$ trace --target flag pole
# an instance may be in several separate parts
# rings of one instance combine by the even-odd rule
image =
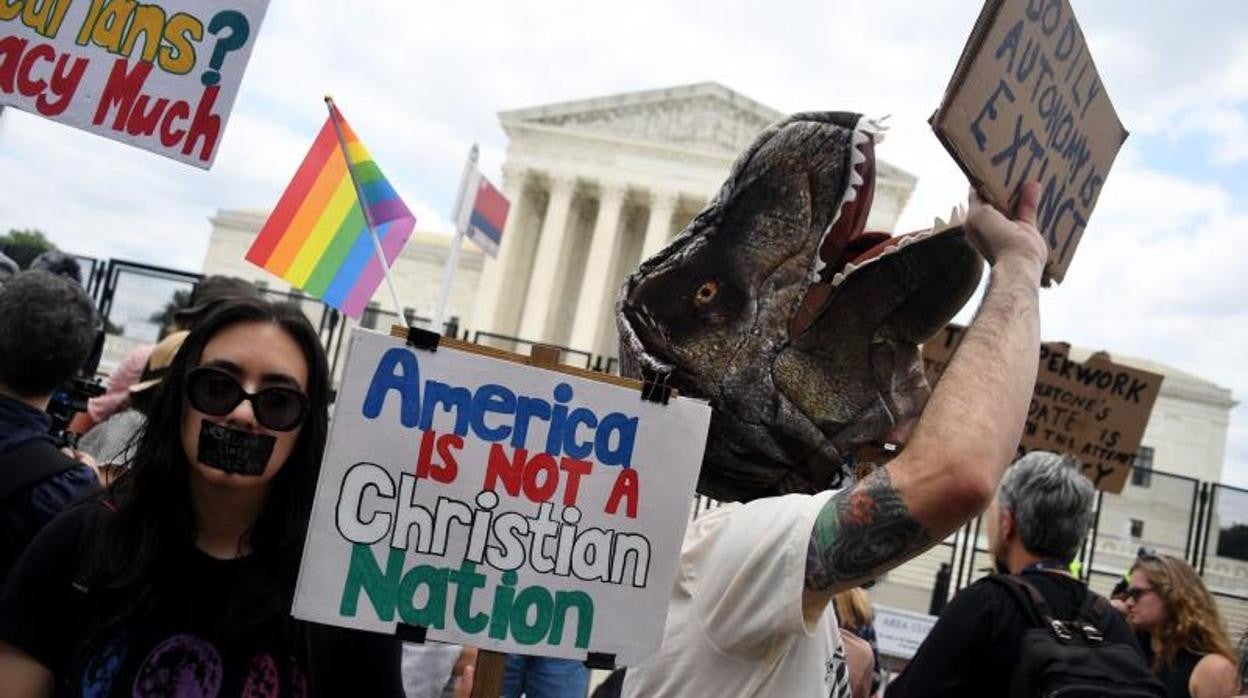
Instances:
[[[443,332],[446,312],[449,302],[454,278],[458,265],[462,241],[470,221],[473,193],[469,191],[473,173],[476,171],[479,153],[478,145],[473,143],[461,177],[456,205],[453,209],[455,232],[450,245],[442,283],[433,319],[434,331]]]
[[[385,258],[385,254],[375,230],[370,211],[364,199],[362,190],[355,171],[351,164],[344,135],[340,124],[335,114],[336,110],[331,96],[326,95],[324,99],[330,114],[330,119],[333,124],[344,160],[356,194],[365,221],[365,225],[372,240],[377,258],[381,266],[394,305],[397,321],[405,325],[408,324],[389,266]]]

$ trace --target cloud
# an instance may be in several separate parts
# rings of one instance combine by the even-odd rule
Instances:
[[[1184,113],[1179,117],[1172,130],[1175,135],[1187,135],[1192,134],[1206,137],[1211,140],[1206,148],[1207,155],[1215,164],[1224,166],[1233,165],[1248,161],[1248,121],[1242,107],[1216,106],[1201,110],[1192,110]]]

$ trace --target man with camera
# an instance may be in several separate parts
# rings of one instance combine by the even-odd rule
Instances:
[[[50,433],[51,421],[46,411],[53,394],[77,373],[91,354],[99,323],[92,302],[79,285],[69,279],[43,271],[28,271],[14,275],[0,289],[0,583],[6,577],[15,561],[39,530],[70,503],[98,488],[98,477],[88,458],[73,458],[61,450]]]

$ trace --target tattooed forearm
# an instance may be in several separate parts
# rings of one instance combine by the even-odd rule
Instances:
[[[887,468],[880,468],[851,488],[836,494],[824,507],[816,519],[808,545],[805,587],[812,591],[827,591],[839,584],[870,578],[883,572],[929,546],[933,540],[931,534],[912,517],[900,494],[892,485]]]

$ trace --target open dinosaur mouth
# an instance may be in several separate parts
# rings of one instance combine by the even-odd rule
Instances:
[[[822,236],[811,270],[811,284],[790,324],[790,336],[797,336],[815,322],[831,297],[849,278],[869,266],[900,252],[909,246],[945,232],[949,227],[938,218],[932,228],[899,235],[865,230],[874,196],[876,174],[874,144],[881,139],[886,128],[877,121],[862,117],[851,135],[849,180],[830,224]],[[951,215],[951,223],[961,223],[962,213],[956,208]]]

